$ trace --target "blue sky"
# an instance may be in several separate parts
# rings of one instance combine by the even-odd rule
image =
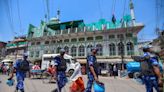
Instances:
[[[12,40],[14,36],[22,35],[23,34],[27,34],[29,24],[32,24],[36,26],[39,26],[40,22],[40,20],[44,20],[44,16],[46,11],[45,0],[0,0],[0,41],[7,41]],[[49,3],[50,11],[50,17],[54,17],[56,14],[56,10],[59,9],[61,10],[61,21],[67,21],[83,19],[85,23],[89,23],[98,21],[100,18],[104,18],[108,20],[111,20],[112,15],[112,11],[113,1],[115,0],[49,0],[50,4]],[[145,28],[138,34],[139,39],[146,40],[150,40],[156,37],[157,36],[154,31],[156,23],[155,12],[156,14],[155,7],[155,0],[133,0],[134,4],[136,21],[145,24]],[[116,17],[116,19],[120,19],[123,15],[124,7],[124,2],[126,1],[125,12],[125,14],[130,14],[129,7],[129,0],[120,0],[116,0],[115,9],[114,13]],[[11,30],[9,19],[9,14],[8,10],[11,10],[10,15],[11,13],[11,20],[13,20],[13,30]],[[19,3],[19,7],[21,23],[22,26],[20,28],[20,23],[18,13],[18,1]],[[9,9],[7,6],[7,1],[9,5]]]

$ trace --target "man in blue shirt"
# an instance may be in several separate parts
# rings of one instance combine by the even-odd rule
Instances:
[[[96,56],[98,49],[95,47],[91,49],[91,55],[87,56],[87,72],[88,78],[87,87],[85,91],[86,92],[91,92],[92,86],[94,81],[97,82],[99,82],[98,77],[98,65],[97,61]]]
[[[154,54],[152,50],[152,47],[148,46],[147,46],[143,48],[144,55],[142,56],[145,58],[144,61],[141,62],[141,69],[143,77],[143,80],[145,84],[146,90],[146,92],[153,92],[153,87],[155,88],[157,92],[159,92],[158,84],[159,85],[163,84],[162,83],[161,78],[162,80],[162,77],[160,73],[159,65],[158,60]],[[144,68],[145,67],[148,67],[147,69],[145,68],[145,71]],[[143,64],[143,68],[142,70],[142,66]]]
[[[66,63],[66,59],[64,59],[65,50],[63,49],[60,50],[60,55],[55,57],[54,60],[54,66],[55,64],[54,69],[55,67],[54,71],[55,69],[54,76],[57,81],[57,90],[56,88],[55,92],[61,92],[63,87],[64,87],[67,82],[66,73],[65,72],[67,68]]]
[[[15,62],[13,71],[10,78],[9,79],[9,80],[13,78],[15,71],[16,73],[16,77],[17,83],[15,92],[18,92],[19,89],[21,92],[24,92],[24,79],[26,76],[26,72],[29,72],[30,68],[29,67],[29,61],[27,61],[28,55],[27,54],[23,54],[23,60],[19,59]],[[22,63],[23,62],[27,63],[26,64],[24,67]],[[21,69],[21,66],[25,68],[26,65],[26,69],[25,71],[22,67]],[[30,73],[29,74],[30,76]]]

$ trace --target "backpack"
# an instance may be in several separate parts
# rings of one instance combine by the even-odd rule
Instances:
[[[54,58],[58,61],[60,61],[58,66],[57,67],[57,71],[66,71],[67,67],[66,63],[66,59],[63,59],[59,56],[58,56]]]
[[[19,70],[25,72],[29,71],[30,70],[29,63],[28,61],[22,60],[19,62]]]
[[[153,67],[152,62],[151,62],[147,60],[143,61],[141,63],[141,75],[148,76],[154,76],[155,75]]]

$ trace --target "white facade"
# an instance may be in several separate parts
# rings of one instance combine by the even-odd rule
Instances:
[[[86,56],[90,53],[90,48],[94,46],[95,48],[95,46],[99,48],[99,50],[97,54],[98,60],[101,59],[100,62],[113,62],[113,59],[116,59],[117,62],[121,61],[121,56],[122,54],[121,49],[122,44],[120,43],[123,43],[123,50],[124,60],[127,61],[131,61],[130,56],[136,54],[138,50],[138,47],[136,43],[137,41],[137,34],[143,26],[137,26],[135,30],[133,29],[129,30],[134,32],[129,32],[127,33],[125,30],[127,29],[119,29],[112,31],[109,30],[88,32],[79,33],[67,34],[61,35],[56,37],[56,36],[47,37],[33,38],[29,43],[28,50],[30,53],[30,59],[33,60],[37,59],[41,59],[41,58],[43,54],[52,53],[50,54],[58,53],[61,48],[65,49],[67,52],[69,54],[77,58],[81,63],[85,63],[87,61],[85,60]],[[129,33],[129,37],[128,35]]]

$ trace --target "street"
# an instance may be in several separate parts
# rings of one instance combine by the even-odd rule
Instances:
[[[138,83],[131,79],[122,78],[118,78],[114,79],[113,77],[100,77],[99,80],[106,84],[105,85],[106,91],[104,92],[145,92],[145,90],[144,86]],[[56,88],[56,84],[54,83],[43,83],[42,79],[28,79],[28,77],[25,81],[25,92],[50,92]],[[0,79],[2,82],[0,84],[0,92],[14,92],[16,83],[15,84],[14,86],[10,87],[7,85],[6,84],[6,79],[9,78],[5,75],[0,75]],[[63,90],[63,92],[69,92],[69,87],[70,81]],[[85,83],[85,86],[86,88],[87,78],[84,74],[83,78]]]

